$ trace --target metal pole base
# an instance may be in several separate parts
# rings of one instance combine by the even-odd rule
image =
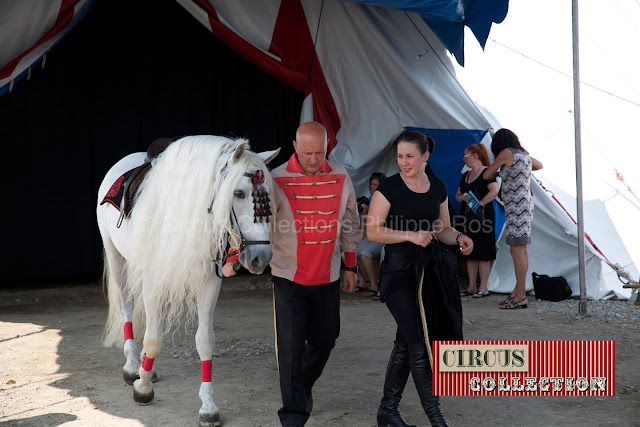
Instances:
[[[582,316],[586,316],[587,314],[587,305],[586,301],[580,301],[579,304],[579,314]]]

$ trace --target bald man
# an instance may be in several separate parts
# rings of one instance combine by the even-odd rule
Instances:
[[[271,172],[275,182],[275,234],[271,244],[273,255],[271,263],[274,284],[276,343],[283,406],[278,412],[282,426],[303,426],[308,419],[313,406],[312,387],[321,374],[339,334],[340,324],[339,316],[341,248],[345,252],[346,268],[343,279],[343,291],[353,292],[356,285],[356,248],[361,239],[354,188],[346,170],[338,164],[326,160],[327,146],[327,134],[325,128],[317,122],[306,122],[299,127],[293,142],[295,152],[286,163]]]

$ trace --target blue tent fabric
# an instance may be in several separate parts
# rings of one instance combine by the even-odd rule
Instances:
[[[413,12],[419,14],[448,50],[453,54],[460,65],[464,66],[464,25],[468,26],[472,31],[483,49],[489,34],[492,24],[502,22],[508,13],[508,0],[347,0],[353,2],[386,7]]]
[[[506,221],[504,207],[500,204],[494,199],[492,203],[494,207],[495,215],[495,238],[498,242],[501,233]]]

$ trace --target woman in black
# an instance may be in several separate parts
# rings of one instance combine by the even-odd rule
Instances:
[[[455,286],[458,310],[445,310],[452,304],[450,290],[446,290],[425,275],[425,287],[432,298],[427,317],[437,322],[427,322],[421,317],[420,304],[425,299],[418,295],[419,283],[418,271],[432,270],[439,259],[435,250],[438,244],[436,240],[448,245],[457,245],[463,254],[469,254],[473,248],[472,240],[450,226],[447,195],[444,183],[436,178],[425,174],[426,163],[434,147],[434,141],[418,131],[403,131],[394,142],[397,152],[397,162],[401,172],[382,182],[374,194],[370,205],[367,226],[367,234],[370,240],[385,244],[385,257],[381,267],[380,283],[381,299],[388,307],[398,325],[394,346],[387,369],[381,404],[377,414],[378,426],[409,426],[398,412],[398,406],[410,371],[423,407],[432,425],[447,426],[440,409],[438,397],[432,395],[432,374],[423,326],[427,324],[429,339],[443,339],[439,332],[454,330],[454,320],[447,317],[448,313],[455,311],[460,318],[459,294]],[[432,312],[439,309],[445,317],[434,317]],[[456,328],[461,333],[461,317]]]
[[[460,214],[465,217],[465,232],[474,241],[474,248],[471,254],[465,257],[469,282],[468,287],[460,296],[472,296],[476,298],[481,298],[489,295],[488,286],[488,280],[491,262],[496,259],[495,230],[495,214],[492,203],[500,190],[495,178],[485,179],[481,176],[490,163],[487,151],[484,145],[478,144],[472,144],[465,149],[463,158],[465,165],[471,169],[464,173],[455,196],[457,201],[462,202]],[[471,192],[481,203],[476,212],[472,212],[467,204]],[[480,275],[480,285],[476,290],[476,282],[478,274]]]

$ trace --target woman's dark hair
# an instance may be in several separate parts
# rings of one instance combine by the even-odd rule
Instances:
[[[417,145],[420,152],[422,155],[428,151],[431,155],[435,147],[435,143],[433,139],[427,136],[420,132],[416,131],[411,131],[405,130],[394,140],[394,148],[397,150],[398,143],[402,142],[413,143]]]
[[[374,172],[371,176],[369,182],[371,183],[372,180],[376,179],[380,184],[385,178],[386,180],[386,175],[382,173],[378,172]]]
[[[479,159],[484,166],[489,166],[490,162],[487,151],[485,146],[481,144],[473,144],[466,147],[464,151],[468,151],[471,154],[477,155]]]
[[[507,148],[514,148],[524,150],[520,143],[519,139],[515,133],[508,129],[502,128],[495,133],[492,139],[491,150],[495,158],[502,151]]]

